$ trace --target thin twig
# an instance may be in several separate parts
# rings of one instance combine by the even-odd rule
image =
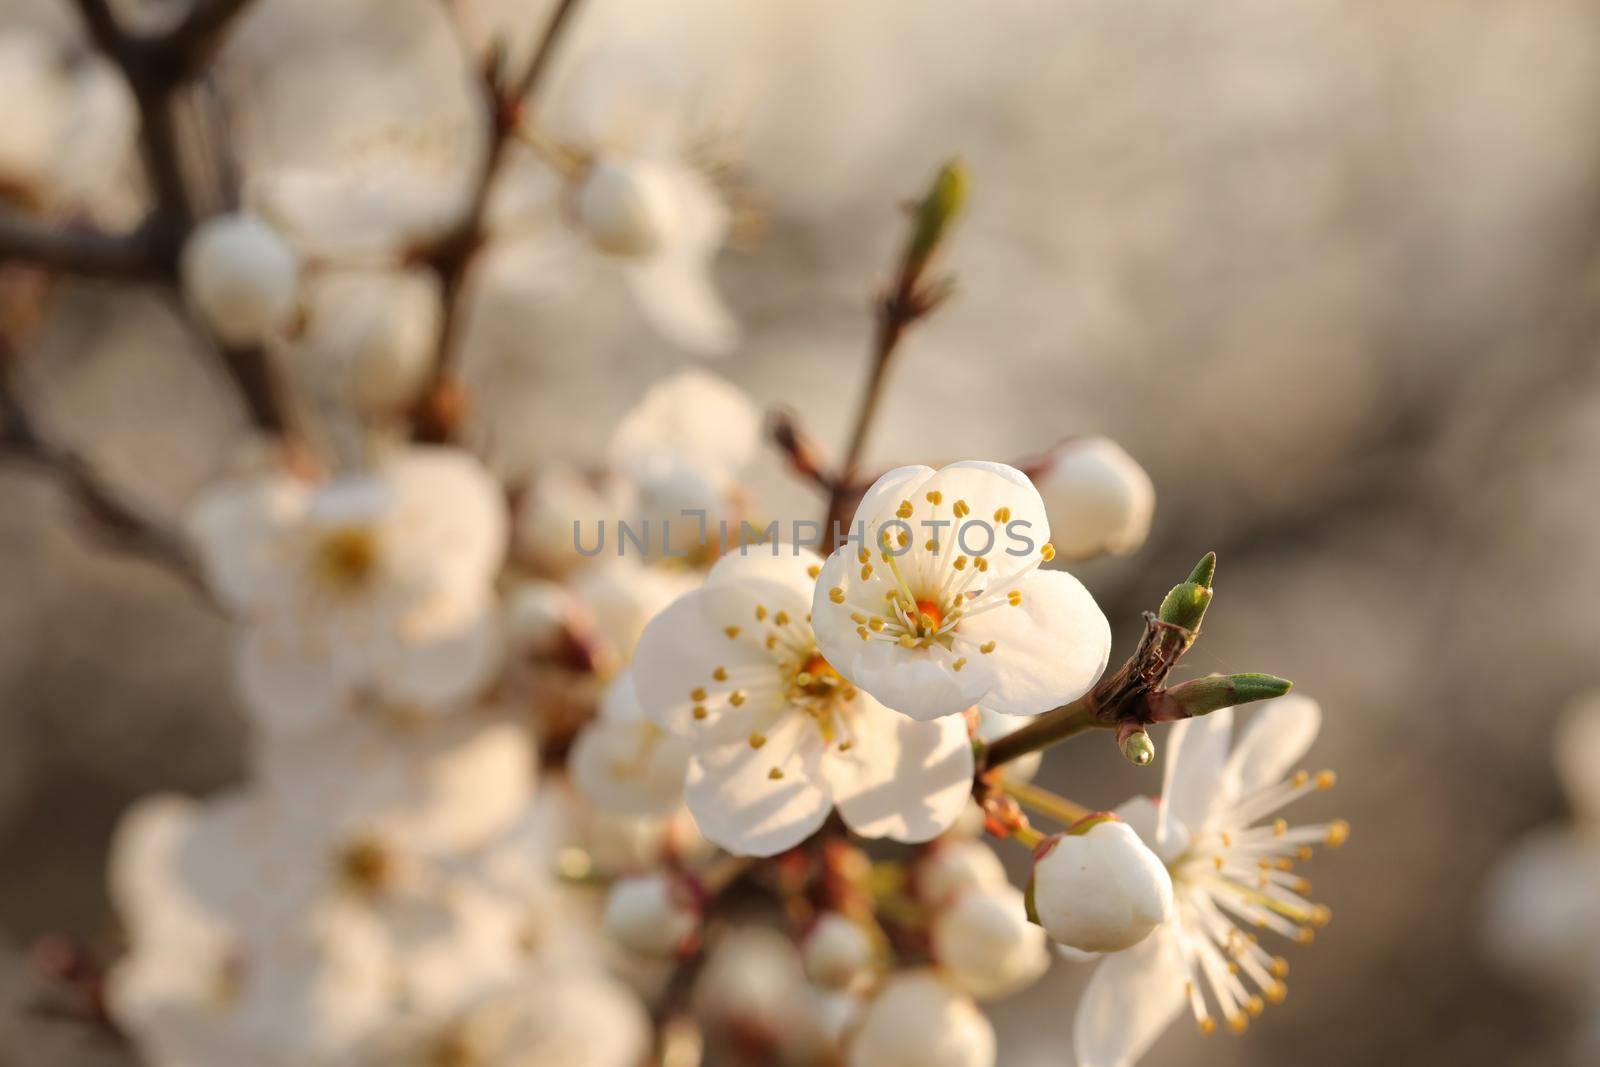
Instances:
[[[431,266],[441,279],[444,310],[435,362],[413,418],[415,436],[422,441],[449,441],[457,435],[462,414],[459,395],[453,383],[459,355],[465,310],[463,295],[473,265],[487,238],[485,221],[493,187],[509,145],[515,138],[529,101],[547,73],[559,43],[579,0],[559,0],[521,77],[508,87],[504,82],[498,51],[493,53],[482,71],[481,94],[489,120],[489,140],[472,198],[458,225],[431,247],[417,253],[415,258]]]
[[[145,513],[143,509],[127,499],[82,454],[45,434],[26,406],[8,374],[0,373],[0,447],[5,455],[26,461],[52,473],[72,494],[102,529],[117,536],[118,543],[169,568],[203,595],[210,598],[186,539]]]
[[[74,225],[48,225],[11,212],[0,212],[0,263],[15,259],[93,277],[137,278],[149,275],[152,256],[148,231],[142,228],[123,234],[110,234]]]

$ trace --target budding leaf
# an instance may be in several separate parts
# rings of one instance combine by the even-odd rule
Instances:
[[[1216,552],[1209,552],[1199,561],[1186,581],[1200,585],[1208,589],[1212,588],[1217,561]]]
[[[968,183],[967,172],[958,158],[946,163],[939,171],[928,191],[918,205],[913,233],[906,254],[906,271],[913,276],[918,275],[941,243],[953,223],[964,209]]]
[[[1213,597],[1212,584],[1216,563],[1215,553],[1208,553],[1193,569],[1187,580],[1172,588],[1164,599],[1159,610],[1159,618],[1164,622],[1197,632]]]
[[[1214,674],[1185,682],[1166,691],[1165,696],[1174,702],[1184,716],[1203,715],[1224,708],[1281,696],[1293,689],[1290,681],[1267,674],[1252,673],[1229,675]]]

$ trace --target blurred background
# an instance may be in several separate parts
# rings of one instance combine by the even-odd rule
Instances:
[[[1220,553],[1216,601],[1188,671],[1266,670],[1292,679],[1328,712],[1312,763],[1339,771],[1339,788],[1305,802],[1304,818],[1347,817],[1352,843],[1307,870],[1336,916],[1313,947],[1292,949],[1292,994],[1237,1040],[1172,1029],[1147,1064],[1547,1064],[1567,1043],[1573,1007],[1504,982],[1477,948],[1482,879],[1511,839],[1566,812],[1550,763],[1549,724],[1590,683],[1600,645],[1600,426],[1595,259],[1600,220],[1600,4],[1583,0],[1206,0],[997,0],[979,7],[950,0],[591,0],[552,88],[591,46],[625,45],[702,86],[708,120],[743,167],[762,232],[716,265],[746,340],[716,368],[762,403],[787,403],[823,441],[840,443],[865,372],[874,293],[901,239],[897,207],[945,157],[960,153],[972,173],[971,209],[949,254],[959,297],[911,336],[893,370],[869,460],[1026,456],[1072,433],[1107,433],[1147,467],[1157,487],[1156,531],[1138,556],[1082,568],[1125,651],[1161,595],[1207,549]],[[185,585],[98,537],[48,476],[0,461],[0,1063],[98,1063],[74,1028],[30,1015],[24,948],[41,932],[66,931],[111,951],[117,936],[102,887],[108,835],[124,806],[151,790],[215,791],[242,774],[245,731],[228,685],[226,634]],[[388,130],[427,138],[461,128],[472,102],[436,0],[258,0],[218,59],[247,161],[360,151]],[[150,509],[174,516],[238,446],[246,421],[167,295],[136,286],[70,280],[31,352],[50,420]],[[659,375],[692,360],[598,295],[518,264],[483,277],[464,365],[481,390],[475,435],[508,473],[552,459],[598,460],[617,418]],[[1058,963],[1046,981],[994,1012],[1005,1065],[1069,1063],[1068,1019],[1088,969]],[[1101,746],[1083,742],[1053,753],[1039,781],[1095,806],[1160,786]],[[81,38],[71,6],[51,0],[0,0],[0,24]],[[822,504],[767,457],[754,480],[771,514],[811,519]],[[477,26],[524,41],[548,4],[477,0]],[[134,219],[142,201],[131,158],[104,172],[98,214]],[[129,15],[159,21],[166,5],[127,3]]]

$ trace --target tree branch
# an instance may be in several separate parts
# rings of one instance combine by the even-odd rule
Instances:
[[[148,276],[152,257],[148,231],[141,227],[126,234],[110,234],[84,227],[47,225],[12,212],[0,212],[0,261],[22,260],[42,266],[87,276],[135,279]]]

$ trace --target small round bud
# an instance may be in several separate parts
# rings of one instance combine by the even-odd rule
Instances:
[[[1006,885],[1007,879],[1003,866],[993,851],[978,839],[948,839],[940,842],[924,856],[915,872],[915,887],[922,900],[934,908],[946,906],[962,893],[976,887]]]
[[[579,221],[595,245],[603,251],[617,255],[638,256],[656,252],[666,242],[674,206],[671,185],[648,164],[601,158],[592,165],[581,181],[576,194],[576,210]]]
[[[873,951],[871,940],[859,924],[837,913],[827,913],[822,916],[806,937],[802,947],[802,957],[807,974],[815,983],[830,989],[841,989],[849,986],[872,961]]]
[[[1031,913],[1054,941],[1085,952],[1116,952],[1139,943],[1173,914],[1173,887],[1166,867],[1130,826],[1109,814],[1089,818],[1067,833],[1052,838],[1039,848],[1028,890]]]
[[[846,1054],[847,1067],[988,1067],[995,1062],[996,1044],[993,1028],[976,1004],[929,969],[902,972],[891,978],[868,1006]]]
[[[298,255],[279,234],[257,218],[243,214],[215,216],[200,225],[190,237],[182,252],[181,271],[185,292],[191,304],[218,338],[230,346],[259,343],[288,320],[294,310],[300,265]]]
[[[1069,558],[1085,558],[1104,553],[1127,555],[1140,548],[1149,534],[1155,503],[1153,482],[1143,468],[1117,444],[1105,437],[1095,436],[1073,439],[1060,445],[1041,474],[1034,480],[1046,505],[1053,545]]]
[[[1023,894],[1010,885],[979,887],[963,894],[937,918],[932,932],[935,958],[959,986],[978,999],[995,999],[1009,996],[1036,981],[1048,967],[1049,958],[1044,931],[1028,921]]]
[[[607,933],[627,950],[646,956],[667,957],[680,950],[698,928],[699,916],[685,888],[664,874],[656,873],[619,879],[612,888],[605,907],[604,923]]]

